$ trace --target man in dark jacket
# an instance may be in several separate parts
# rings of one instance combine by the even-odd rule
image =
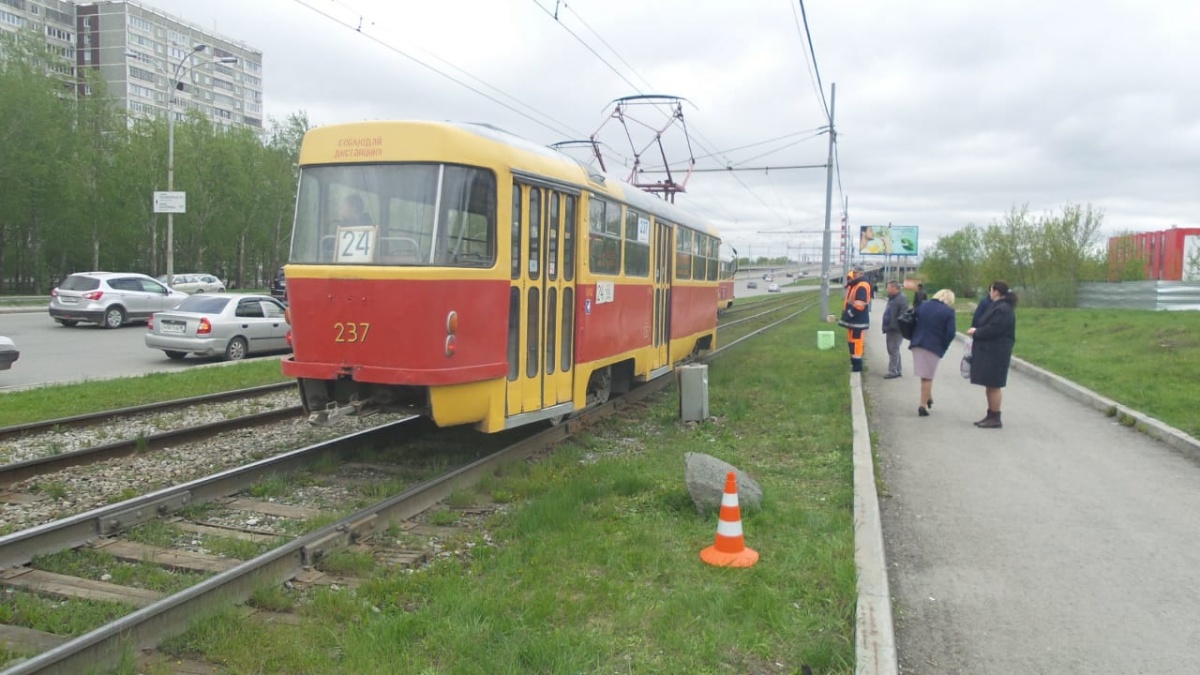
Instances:
[[[897,319],[908,307],[907,297],[901,290],[897,281],[889,281],[886,286],[886,291],[888,299],[884,312],[882,322],[882,330],[886,337],[886,343],[889,360],[888,374],[884,375],[884,379],[893,379],[901,376],[901,358],[900,349],[902,342],[902,337]]]
[[[913,305],[914,310],[920,307],[921,304],[927,300],[927,294],[922,283],[918,283],[917,289],[914,294]]]

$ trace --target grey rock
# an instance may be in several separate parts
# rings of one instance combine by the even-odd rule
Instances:
[[[763,492],[761,486],[741,470],[721,460],[705,454],[685,452],[685,481],[690,495],[698,513],[703,514],[719,511],[727,474],[732,471],[736,476],[739,508],[744,511],[748,509],[758,510],[762,506]]]

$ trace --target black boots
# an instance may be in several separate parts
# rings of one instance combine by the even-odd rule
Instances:
[[[1001,415],[1001,411],[994,411],[989,409],[983,419],[974,423],[974,425],[980,428],[1002,428]]]

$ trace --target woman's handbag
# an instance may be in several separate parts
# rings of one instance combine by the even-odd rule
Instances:
[[[911,340],[917,320],[917,316],[914,307],[907,307],[897,319],[897,323],[901,336],[905,339]]]
[[[964,354],[960,363],[960,373],[963,378],[969,379],[971,375],[972,358],[973,350],[973,339],[968,337],[965,343]]]

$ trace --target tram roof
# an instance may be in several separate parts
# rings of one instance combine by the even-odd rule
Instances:
[[[516,169],[620,200],[637,209],[700,232],[719,238],[717,229],[702,219],[640,189],[609,173],[603,172],[555,149],[538,144],[489,124],[422,121],[364,121],[323,126],[311,129],[306,135],[300,158],[301,165],[372,161],[387,162],[401,159],[394,145],[387,140],[400,135],[421,134],[422,144],[405,144],[405,160],[411,161],[415,155],[428,154],[430,161],[444,158],[447,153],[469,156],[475,154],[482,160],[500,161]],[[491,152],[482,151],[469,142],[467,134],[495,143]]]

